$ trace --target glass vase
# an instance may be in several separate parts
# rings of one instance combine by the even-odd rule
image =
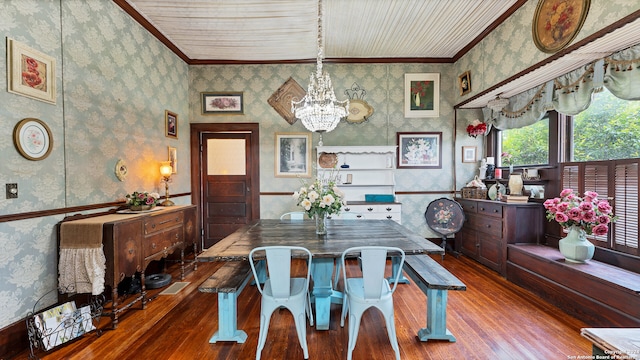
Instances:
[[[317,235],[326,235],[327,233],[327,218],[325,213],[321,213],[321,214],[316,213],[314,217],[315,218],[316,232]]]
[[[522,177],[520,173],[510,173],[509,181],[508,183],[510,195],[522,195],[523,193],[523,181]]]

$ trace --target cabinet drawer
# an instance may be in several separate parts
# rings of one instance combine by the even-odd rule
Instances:
[[[477,206],[477,210],[478,214],[482,214],[486,216],[489,216],[502,218],[502,212],[503,208],[501,204],[495,203],[484,202],[482,203],[478,203]]]
[[[144,226],[144,234],[147,235],[157,232],[182,224],[183,222],[184,213],[182,211],[178,212],[174,212],[167,214],[152,216],[146,219]]]
[[[166,231],[162,232],[149,236],[144,239],[145,254],[145,258],[149,257],[161,252],[167,251],[167,253],[173,252],[172,247],[179,243],[183,241],[183,227],[177,227]]]
[[[344,209],[344,211],[356,212],[364,214],[375,213],[397,213],[401,212],[401,204],[366,204],[362,205],[358,204],[359,205],[347,205]]]
[[[500,238],[502,237],[502,220],[497,218],[490,217],[484,216],[472,216],[468,220],[471,229],[479,232],[485,233]]]
[[[477,208],[478,202],[473,201],[459,200],[458,201],[462,207],[464,212],[469,213],[475,213],[477,212]]]

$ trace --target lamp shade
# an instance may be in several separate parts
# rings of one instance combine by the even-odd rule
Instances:
[[[171,162],[169,161],[163,161],[162,163],[161,161],[160,172],[163,177],[170,177],[172,173],[172,169]]]

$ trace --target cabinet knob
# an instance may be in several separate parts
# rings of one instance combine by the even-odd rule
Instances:
[[[386,218],[390,220],[392,219],[392,215],[388,215]]]
[[[175,235],[175,239],[179,239],[179,234],[176,233]]]
[[[366,209],[370,212],[373,211],[373,208],[370,207]]]
[[[494,209],[494,213],[498,213],[498,209]]]
[[[481,211],[485,211],[485,208],[483,207],[480,208]]]
[[[152,249],[154,249],[158,246],[154,243],[151,244]]]
[[[486,226],[487,228],[491,228],[491,225],[487,224]]]
[[[346,206],[345,211],[349,212],[347,211],[350,211],[350,209],[351,208],[347,207]]]
[[[389,207],[386,208],[387,211],[391,211],[393,209]]]

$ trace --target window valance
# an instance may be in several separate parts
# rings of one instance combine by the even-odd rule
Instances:
[[[509,105],[501,111],[496,113],[485,107],[483,111],[485,122],[502,130],[518,128],[530,125],[542,119],[548,110],[554,110],[567,115],[575,115],[588,108],[594,93],[601,91],[603,86],[616,96],[626,100],[640,100],[640,44],[618,52],[572,71],[542,85],[509,98]]]

